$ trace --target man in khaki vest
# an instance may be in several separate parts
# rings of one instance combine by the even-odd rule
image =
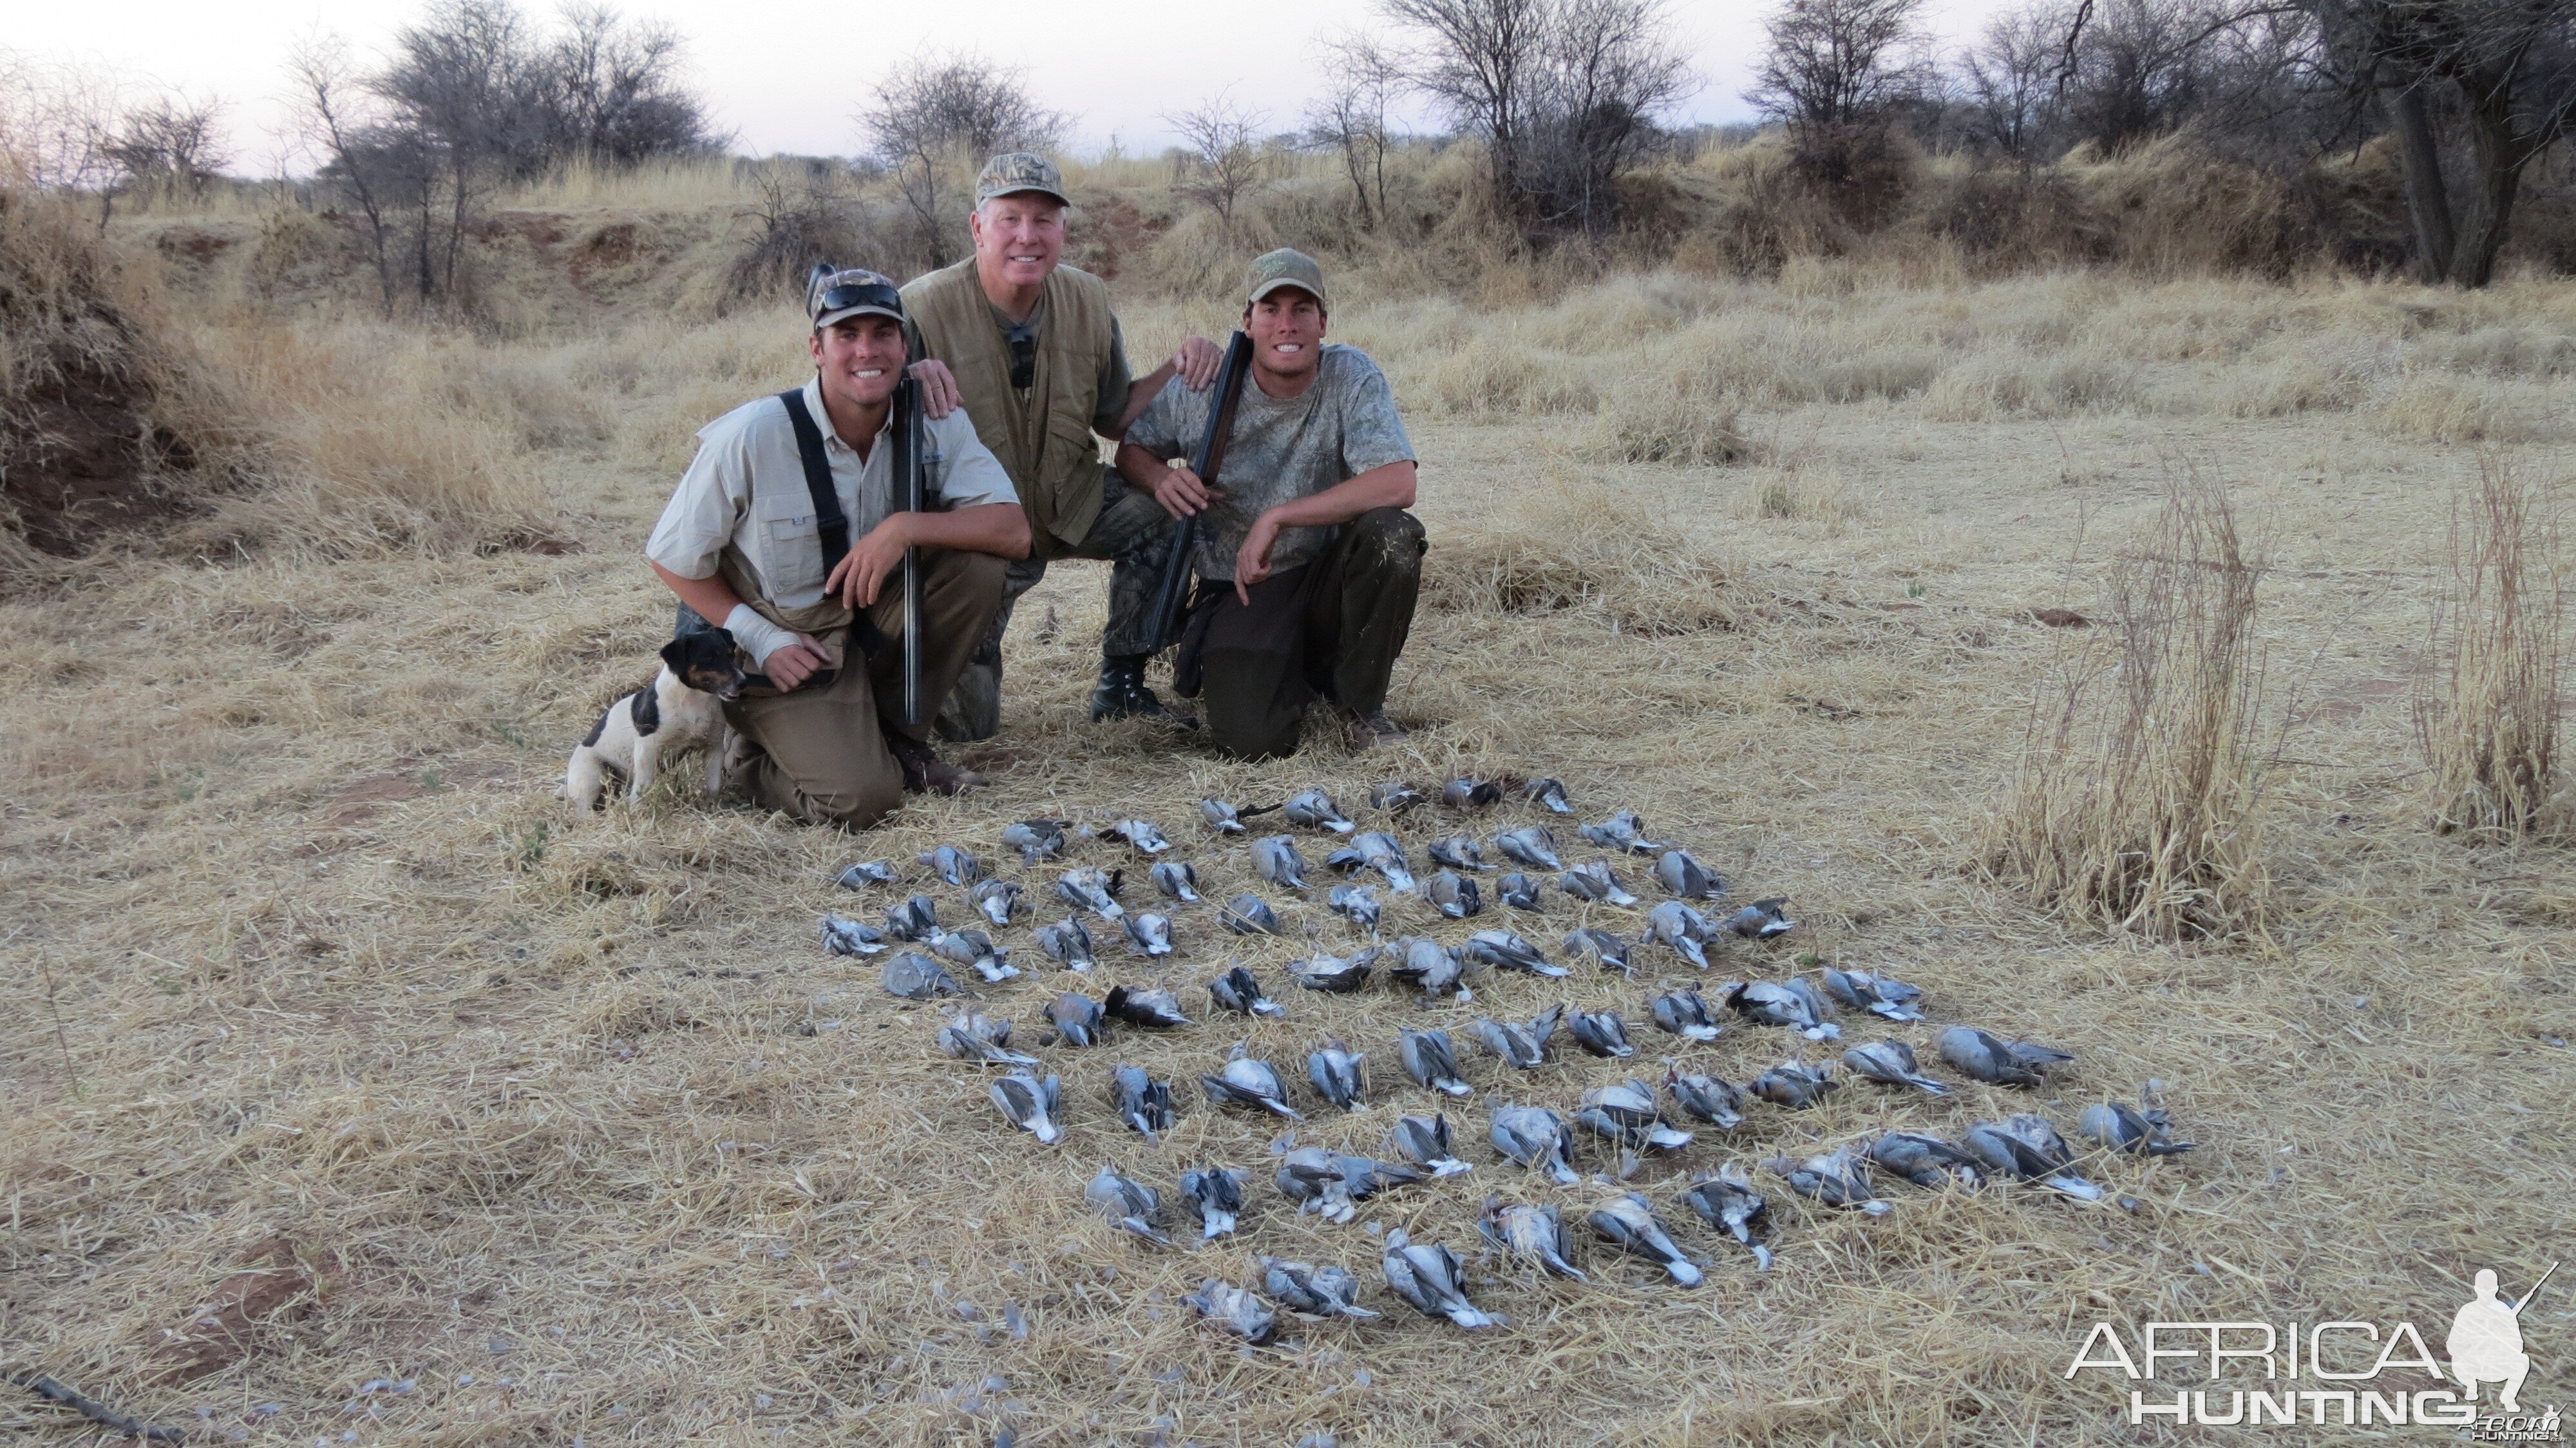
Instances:
[[[1068,201],[1058,168],[1033,153],[1007,153],[991,158],[977,180],[970,258],[915,279],[902,289],[927,410],[937,416],[962,403],[979,437],[1007,470],[1027,512],[1033,540],[1029,556],[1008,566],[1002,610],[939,715],[940,733],[954,741],[987,738],[1000,727],[1000,642],[1017,599],[1042,579],[1050,560],[1069,557],[1111,561],[1109,615],[1090,716],[1096,721],[1140,714],[1187,726],[1195,722],[1168,709],[1143,682],[1145,665],[1157,641],[1151,604],[1173,521],[1149,495],[1129,491],[1101,460],[1095,435],[1113,442],[1175,374],[1204,390],[1222,362],[1215,344],[1192,336],[1162,368],[1133,379],[1105,282],[1061,263]]]

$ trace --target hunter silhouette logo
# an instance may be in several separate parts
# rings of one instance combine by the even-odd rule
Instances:
[[[2533,1288],[2509,1306],[2497,1298],[2498,1279],[2494,1270],[2480,1269],[2474,1278],[2476,1297],[2456,1312],[2446,1343],[2452,1373],[2467,1400],[2475,1402],[2480,1382],[2499,1383],[2498,1403],[2508,1415],[2521,1412],[2517,1396],[2532,1366],[2522,1344],[2519,1315],[2557,1268],[2554,1261]]]

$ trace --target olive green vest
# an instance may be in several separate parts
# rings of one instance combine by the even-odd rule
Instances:
[[[1034,557],[1054,557],[1089,534],[1104,503],[1104,475],[1090,421],[1097,410],[1098,381],[1113,342],[1112,315],[1106,284],[1096,276],[1059,264],[1042,287],[1043,314],[1032,384],[1024,407],[1011,386],[1009,349],[970,258],[924,275],[901,288],[906,310],[920,332],[927,356],[943,361],[956,378],[980,439],[1000,461],[1018,491],[1031,525]]]

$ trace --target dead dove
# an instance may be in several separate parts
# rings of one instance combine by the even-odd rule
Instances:
[[[919,941],[937,931],[936,903],[929,895],[913,894],[904,901],[888,908],[885,918],[885,932],[896,940]]]
[[[1152,822],[1134,819],[1118,820],[1092,832],[1095,838],[1121,840],[1148,857],[1170,849],[1172,844]]]
[[[1330,1038],[1323,1046],[1308,1056],[1308,1075],[1317,1092],[1330,1103],[1346,1111],[1357,1111],[1363,1106],[1364,1079],[1360,1068],[1366,1055],[1350,1053],[1342,1041]]]
[[[1605,901],[1616,906],[1631,906],[1639,903],[1639,898],[1625,889],[1605,861],[1595,861],[1584,865],[1572,867],[1559,875],[1556,882],[1560,889],[1577,898],[1593,902]]]
[[[1912,1003],[1920,998],[1921,990],[1887,975],[1827,968],[1822,974],[1825,990],[1835,1000],[1893,1021],[1917,1021],[1925,1019]]]
[[[1579,827],[1584,840],[1614,852],[1652,855],[1671,847],[1665,843],[1647,838],[1641,820],[1633,811],[1620,810],[1604,822]]]
[[[1587,1221],[1597,1237],[1633,1255],[1641,1256],[1664,1267],[1678,1285],[1690,1287],[1702,1284],[1702,1270],[1674,1243],[1642,1194],[1630,1192],[1611,1197],[1588,1214]]]
[[[1668,1060],[1665,1084],[1668,1092],[1685,1114],[1728,1131],[1742,1124],[1745,1103],[1742,1091],[1724,1079],[1680,1071],[1677,1065]]]
[[[1628,1038],[1625,1024],[1615,1010],[1599,1012],[1573,1012],[1568,1021],[1570,1033],[1580,1047],[1593,1056],[1606,1059],[1623,1059],[1634,1055],[1634,1048]]]
[[[1463,948],[1465,957],[1501,969],[1520,971],[1550,977],[1563,977],[1571,974],[1566,968],[1549,963],[1533,944],[1509,931],[1501,930],[1477,931],[1469,937]]]
[[[1078,908],[1087,909],[1104,920],[1118,920],[1125,912],[1115,897],[1121,886],[1123,872],[1084,868],[1065,872],[1059,876],[1055,888],[1058,898]]]
[[[1311,890],[1304,878],[1305,862],[1288,835],[1263,837],[1253,844],[1253,857],[1259,873],[1273,883],[1304,892]]]
[[[1247,828],[1242,822],[1237,807],[1225,801],[1211,797],[1201,800],[1200,809],[1203,817],[1211,829],[1222,835],[1236,835],[1248,833]]]
[[[1390,1135],[1390,1143],[1397,1154],[1430,1170],[1434,1179],[1469,1172],[1472,1166],[1454,1155],[1450,1130],[1444,1114],[1435,1113],[1432,1117],[1401,1116]]]
[[[997,983],[1020,975],[1018,968],[1007,963],[1008,951],[995,945],[984,931],[962,928],[957,931],[936,931],[923,944],[927,950],[944,960],[972,967],[986,983]]]
[[[1492,781],[1466,777],[1450,780],[1443,788],[1441,798],[1444,805],[1455,810],[1463,810],[1484,808],[1498,801],[1502,793],[1500,786]]]
[[[1571,1243],[1558,1208],[1552,1205],[1505,1204],[1499,1192],[1486,1197],[1479,1218],[1480,1235],[1508,1256],[1534,1262],[1550,1273],[1575,1281],[1589,1281],[1588,1276],[1570,1263]]]
[[[1521,788],[1524,799],[1538,804],[1550,811],[1559,814],[1572,814],[1563,783],[1555,778],[1539,778],[1528,782]]]
[[[989,1095],[1001,1113],[1011,1124],[1034,1135],[1043,1144],[1053,1144],[1061,1138],[1061,1130],[1051,1119],[1060,1102],[1060,1080],[1053,1074],[1040,1079],[1024,1068],[993,1081],[989,1089]]]
[[[1067,821],[1043,819],[1018,821],[1006,828],[1001,837],[1003,845],[1020,851],[1024,864],[1032,866],[1060,856],[1067,843]]]
[[[1859,1156],[1849,1146],[1831,1153],[1812,1156],[1801,1162],[1782,1156],[1767,1159],[1763,1166],[1786,1181],[1794,1192],[1830,1206],[1856,1210],[1871,1216],[1883,1216],[1893,1209],[1893,1204],[1877,1197]]]
[[[2032,1086],[2039,1084],[2043,1075],[2076,1059],[2072,1055],[2028,1042],[2008,1042],[1970,1026],[1952,1026],[1942,1031],[1936,1041],[1940,1060],[1975,1080],[1993,1085]]]
[[[1660,855],[1654,872],[1658,883],[1671,895],[1682,900],[1717,899],[1726,892],[1727,884],[1723,877],[1706,868],[1687,851],[1676,848],[1666,850]]]
[[[2019,1113],[2000,1123],[1986,1121],[1969,1127],[1961,1136],[1960,1147],[1990,1173],[2039,1184],[2079,1200],[2096,1201],[2104,1195],[2103,1189],[2072,1171],[2072,1152],[2046,1118]]]
[[[1584,927],[1568,933],[1561,943],[1571,958],[1578,962],[1588,960],[1594,962],[1603,971],[1616,971],[1633,976],[1634,968],[1629,956],[1629,944],[1617,936],[1594,928]]]
[[[1232,1169],[1202,1167],[1184,1171],[1179,1178],[1180,1195],[1190,1206],[1202,1225],[1202,1240],[1211,1240],[1236,1231],[1243,1204],[1242,1191],[1244,1173]]]
[[[992,879],[979,882],[968,891],[968,898],[981,914],[996,926],[1008,926],[1020,905],[1023,888],[1015,881]]]
[[[1454,1096],[1472,1095],[1472,1089],[1460,1075],[1449,1036],[1445,1030],[1433,1029],[1421,1031],[1399,1030],[1399,1056],[1408,1076],[1421,1086]]]
[[[1461,1328],[1473,1330],[1501,1325],[1503,1318],[1476,1310],[1465,1296],[1460,1260],[1444,1244],[1412,1244],[1401,1229],[1386,1234],[1381,1270],[1391,1290],[1427,1317],[1445,1317]]]
[[[1476,883],[1445,868],[1434,875],[1424,891],[1424,896],[1444,917],[1462,920],[1482,912],[1481,893]]]
[[[1232,1104],[1259,1108],[1290,1120],[1303,1120],[1302,1116],[1286,1104],[1284,1088],[1276,1071],[1267,1062],[1247,1056],[1247,1043],[1237,1042],[1219,1074],[1202,1076],[1201,1085],[1209,1100],[1221,1105]]]
[[[1282,807],[1283,815],[1293,824],[1347,835],[1357,827],[1345,816],[1330,795],[1321,790],[1308,790],[1293,796]]]
[[[1157,988],[1134,989],[1121,985],[1110,988],[1103,1004],[1107,1014],[1127,1023],[1141,1027],[1159,1029],[1182,1027],[1192,1023],[1181,1012],[1172,991]]]
[[[1331,993],[1344,993],[1360,989],[1365,983],[1373,967],[1374,956],[1364,953],[1347,959],[1321,954],[1291,962],[1286,969],[1290,979],[1302,988]]]
[[[1154,1227],[1163,1216],[1159,1193],[1153,1188],[1130,1179],[1105,1164],[1085,1189],[1085,1197],[1114,1226],[1155,1245],[1170,1246],[1169,1239]]]
[[[1331,888],[1327,897],[1329,908],[1353,922],[1373,936],[1377,934],[1382,907],[1367,886],[1338,885]]]
[[[1668,946],[1690,963],[1707,970],[1709,963],[1703,948],[1705,942],[1713,938],[1714,928],[1706,918],[1688,906],[1676,901],[1666,901],[1652,908],[1648,916],[1648,933],[1651,938]]]
[[[1276,1338],[1277,1329],[1276,1314],[1253,1293],[1216,1278],[1205,1279],[1198,1293],[1185,1295],[1181,1301],[1195,1309],[1200,1317],[1224,1332],[1254,1346],[1266,1346]]]
[[[857,956],[877,953],[885,949],[885,934],[874,927],[836,915],[820,916],[820,938],[825,954],[839,956]]]
[[[963,887],[975,883],[982,875],[980,862],[974,854],[959,847],[943,845],[917,855],[917,862],[932,869],[937,876],[950,885]]]
[[[1409,784],[1399,781],[1388,781],[1372,786],[1368,797],[1371,807],[1385,812],[1399,814],[1427,802],[1427,796]]]
[[[1318,1147],[1303,1147],[1286,1152],[1273,1179],[1283,1195],[1299,1204],[1299,1212],[1319,1212],[1328,1222],[1347,1223],[1356,1215],[1356,1204],[1389,1187],[1413,1184],[1425,1180],[1424,1173],[1412,1168],[1334,1152]]]
[[[1544,1172],[1559,1185],[1575,1185],[1580,1179],[1567,1163],[1568,1127],[1563,1119],[1547,1108],[1516,1106],[1506,1103],[1495,1108],[1489,1122],[1489,1140],[1501,1155],[1531,1170]]]
[[[1166,956],[1172,953],[1169,918],[1158,913],[1146,912],[1125,917],[1123,927],[1132,952],[1150,957]]]
[[[1123,1123],[1150,1140],[1159,1141],[1159,1133],[1170,1128],[1176,1119],[1171,1103],[1168,1083],[1153,1080],[1142,1068],[1122,1063],[1113,1070],[1108,1091],[1114,1114]]]
[[[1375,1319],[1378,1313],[1354,1305],[1359,1283],[1350,1272],[1334,1264],[1319,1266],[1264,1256],[1258,1259],[1264,1273],[1264,1288],[1272,1298],[1291,1311],[1316,1318],[1346,1317],[1360,1320]]]
[[[2174,1155],[2194,1150],[2194,1143],[2169,1141],[2170,1122],[2162,1108],[2136,1109],[2118,1101],[2088,1105],[2078,1120],[2078,1135],[2118,1152],[2152,1156]]]
[[[1750,1088],[1751,1094],[1788,1109],[1808,1109],[1820,1104],[1826,1095],[1840,1087],[1841,1083],[1833,1080],[1829,1062],[1810,1068],[1795,1058],[1768,1069],[1752,1081]]]
[[[895,871],[890,859],[849,864],[835,875],[835,882],[840,888],[856,891],[875,885],[893,884],[897,881]]]
[[[1270,1016],[1284,1015],[1284,1008],[1263,994],[1257,981],[1245,967],[1236,965],[1209,985],[1212,1003],[1218,1008],[1240,1014]]]
[[[1650,1012],[1659,1028],[1688,1040],[1704,1042],[1715,1039],[1723,1033],[1723,1027],[1713,1018],[1705,1001],[1696,990],[1687,989],[1658,995],[1650,1002]]]
[[[1713,1175],[1702,1175],[1682,1194],[1682,1202],[1715,1229],[1731,1235],[1753,1253],[1758,1271],[1769,1271],[1773,1256],[1763,1240],[1768,1234],[1767,1201],[1740,1170],[1730,1162]]]
[[[943,1053],[955,1059],[1018,1066],[1038,1066],[1040,1062],[1036,1058],[1008,1050],[1012,1026],[1008,1018],[997,1021],[970,1010],[961,1011],[944,1024],[937,1038]]]
[[[1540,899],[1541,884],[1538,878],[1519,872],[1503,874],[1498,880],[1496,887],[1497,898],[1507,906],[1529,912],[1540,912],[1544,908]]]
[[[1915,1054],[1906,1043],[1892,1038],[1849,1048],[1842,1053],[1843,1063],[1856,1075],[1888,1085],[1914,1088],[1933,1096],[1948,1095],[1949,1087],[1919,1074]]]
[[[1187,861],[1162,861],[1154,864],[1148,872],[1153,884],[1166,897],[1182,903],[1194,903],[1200,901],[1194,867]]]
[[[1042,950],[1070,970],[1087,972],[1096,962],[1092,939],[1078,917],[1068,916],[1063,922],[1035,927],[1034,934]]]
[[[1387,967],[1389,976],[1415,984],[1428,997],[1437,997],[1454,992],[1462,999],[1471,999],[1473,994],[1462,986],[1464,964],[1461,956],[1431,939],[1416,936],[1399,938],[1387,947],[1392,963]]]
[[[1556,852],[1553,836],[1544,826],[1533,825],[1497,834],[1493,842],[1507,857],[1524,864],[1548,870],[1562,870],[1563,864]]]
[[[1692,1134],[1673,1127],[1657,1108],[1647,1087],[1641,1082],[1633,1080],[1615,1085],[1595,1087],[1586,1091],[1580,1101],[1575,1118],[1576,1124],[1628,1148],[1682,1149],[1693,1140]]]
[[[1065,992],[1047,1006],[1047,1015],[1062,1042],[1073,1047],[1086,1048],[1097,1044],[1101,1036],[1104,1017],[1101,1005],[1078,992]]]
[[[1736,911],[1724,924],[1736,935],[1750,939],[1770,939],[1795,928],[1798,923],[1785,917],[1786,897],[1774,897],[1757,901]]]
[[[1938,1137],[1918,1132],[1890,1131],[1872,1142],[1866,1153],[1872,1163],[1927,1189],[1955,1184],[1976,1187],[1983,1180],[1976,1159]]]
[[[1794,1029],[1809,1040],[1839,1039],[1839,1026],[1823,1019],[1818,1007],[1830,1008],[1803,980],[1780,983],[1757,981],[1729,988],[1724,1002],[1757,1023]]]
[[[1471,835],[1458,834],[1434,842],[1427,847],[1427,855],[1434,863],[1463,870],[1480,871],[1495,868],[1483,862],[1481,847]]]
[[[881,984],[888,993],[906,999],[920,1001],[948,995],[962,995],[966,992],[937,961],[913,951],[904,951],[891,958],[882,969]]]
[[[1280,934],[1280,922],[1271,907],[1257,897],[1247,893],[1234,896],[1219,910],[1219,923],[1230,932],[1242,935],[1257,933],[1275,935]]]
[[[1565,1006],[1561,1004],[1541,1013],[1526,1026],[1478,1017],[1473,1024],[1479,1038],[1489,1052],[1515,1068],[1532,1071],[1546,1061],[1545,1049],[1549,1038],[1565,1012]]]
[[[1327,857],[1327,865],[1350,873],[1363,868],[1376,870],[1398,893],[1416,893],[1417,883],[1399,842],[1385,832],[1369,831],[1355,836],[1350,842]]]

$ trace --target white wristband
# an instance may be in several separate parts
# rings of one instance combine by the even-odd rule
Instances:
[[[739,603],[728,613],[723,625],[740,647],[764,668],[770,655],[779,649],[798,641],[796,634],[770,622],[745,603]]]

